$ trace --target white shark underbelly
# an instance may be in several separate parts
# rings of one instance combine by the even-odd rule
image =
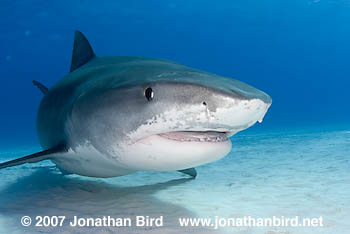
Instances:
[[[91,145],[86,146],[82,146],[78,147],[74,150],[70,149],[65,153],[60,153],[55,156],[51,159],[58,167],[66,172],[85,176],[96,177],[105,177],[103,178],[121,176],[135,172],[135,170],[131,170],[120,166],[117,160],[108,157],[97,150]]]
[[[124,175],[141,170],[164,171],[173,170],[181,170],[201,165],[215,161],[227,155],[231,149],[231,141],[228,139],[221,141],[213,142],[191,141],[179,141],[156,135],[143,140],[137,144],[128,145],[119,150],[117,156],[110,156],[100,152],[91,145],[82,146],[78,147],[74,150],[70,149],[65,153],[61,153],[51,159],[58,167],[66,172],[93,177],[115,177]]]

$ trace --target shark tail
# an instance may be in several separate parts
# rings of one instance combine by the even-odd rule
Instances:
[[[48,92],[48,88],[46,86],[35,80],[33,80],[32,83],[39,88],[39,89],[44,95]]]

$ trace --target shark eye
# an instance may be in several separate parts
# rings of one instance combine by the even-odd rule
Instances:
[[[154,95],[154,93],[151,87],[148,87],[145,91],[145,96],[149,102],[150,101],[153,99]]]

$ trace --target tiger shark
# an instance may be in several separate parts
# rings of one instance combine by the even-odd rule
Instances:
[[[191,68],[175,62],[161,59],[125,56],[102,57],[96,56],[86,37],[80,32],[76,30],[70,72],[49,89],[38,81],[32,81],[44,95],[40,104],[37,116],[37,131],[42,151],[0,164],[0,169],[45,160],[52,160],[64,174],[75,174],[92,177],[116,177],[142,170],[157,171],[176,170],[194,177],[198,174],[194,167],[215,161],[227,155],[231,149],[230,137],[262,120],[272,102],[271,98],[265,93],[240,81]]]

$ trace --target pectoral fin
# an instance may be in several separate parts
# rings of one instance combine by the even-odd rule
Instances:
[[[53,154],[66,152],[67,150],[65,144],[60,144],[56,146],[46,150],[29,155],[13,160],[2,163],[0,163],[0,169],[5,169],[3,168],[11,167],[27,163],[33,163],[48,159],[50,159],[50,157]]]
[[[196,178],[197,174],[196,170],[194,169],[196,168],[188,168],[190,169],[179,170],[179,172],[186,174],[193,177],[194,178]]]

